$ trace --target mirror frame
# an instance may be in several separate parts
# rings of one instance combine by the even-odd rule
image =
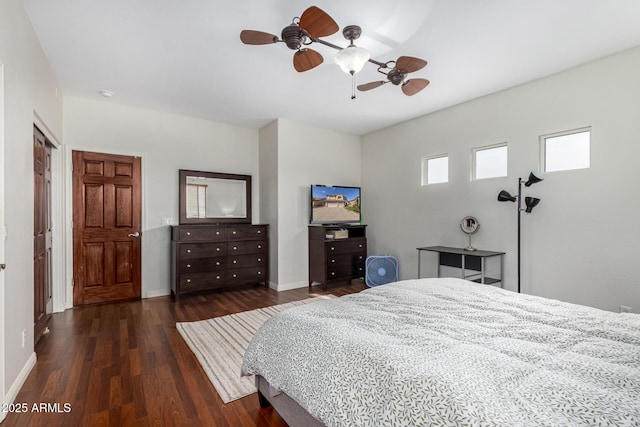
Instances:
[[[477,233],[480,227],[480,224],[476,217],[470,216],[466,216],[461,220],[460,225],[461,229],[465,234],[470,235]],[[464,225],[467,220],[473,220],[475,224],[475,228],[471,231],[467,231],[466,226]]]
[[[252,219],[251,212],[251,175],[245,175],[198,171],[179,169],[179,224],[206,224],[229,223],[251,223]],[[245,217],[236,217],[232,218],[224,217],[192,218],[187,217],[186,199],[187,187],[187,176],[192,177],[192,176],[206,178],[241,181],[245,182],[245,193],[246,213]]]

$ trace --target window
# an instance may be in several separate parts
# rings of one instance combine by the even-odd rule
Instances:
[[[543,168],[544,172],[548,172],[589,168],[590,164],[590,128],[585,128],[576,130],[541,136],[541,153]]]
[[[186,208],[187,214],[187,218],[206,218],[206,195],[207,185],[186,183],[187,199],[187,204]]]
[[[507,142],[495,145],[477,148],[472,149],[472,179],[475,180],[497,177],[503,177],[507,176]]]
[[[448,154],[442,155],[423,158],[422,165],[422,185],[425,185],[439,183],[444,183],[448,182]]]

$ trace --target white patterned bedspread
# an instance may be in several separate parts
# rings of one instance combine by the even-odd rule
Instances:
[[[272,318],[262,326],[247,349],[242,369],[243,374],[259,374],[295,400],[312,415],[329,426],[576,426],[581,425],[640,426],[640,315],[615,313],[512,292],[461,280],[443,278],[402,281],[331,300],[325,300],[290,309]]]

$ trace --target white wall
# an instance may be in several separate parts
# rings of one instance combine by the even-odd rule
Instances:
[[[506,252],[506,288],[516,289],[516,209],[513,203],[498,203],[496,197],[501,188],[516,194],[518,178],[539,167],[539,135],[592,125],[591,169],[549,173],[544,182],[528,188],[525,193],[543,199],[532,214],[522,216],[522,292],[618,311],[620,304],[632,306],[634,312],[640,312],[640,227],[635,225],[634,218],[639,209],[637,166],[640,155],[638,120],[640,114],[640,47],[547,78],[491,95],[370,134],[363,137],[363,212],[369,225],[370,253],[391,253],[400,257],[401,279],[415,278],[417,274],[417,247],[433,245],[466,246],[466,238],[459,228],[459,221],[466,215],[477,216],[482,228],[473,238],[474,247]],[[508,177],[470,182],[471,148],[507,141],[509,145]],[[449,153],[450,183],[420,187],[422,156]],[[423,276],[435,275],[435,257],[423,256]]]
[[[279,118],[277,133],[277,219],[278,225],[277,290],[308,286],[308,227],[310,211],[310,184],[317,184],[359,186],[361,177],[361,148],[360,137],[314,127]]]
[[[0,4],[0,63],[4,66],[5,138],[4,162],[1,173],[5,175],[5,198],[0,201],[5,207],[5,221],[8,231],[5,246],[5,262],[8,266],[4,273],[4,304],[0,309],[4,320],[4,382],[0,389],[7,394],[2,396],[2,401],[11,401],[35,360],[33,349],[33,309],[34,303],[33,278],[33,126],[36,115],[40,124],[47,127],[42,130],[51,138],[60,140],[62,136],[62,99],[57,88],[57,83],[33,31],[20,0],[3,0]],[[26,346],[22,347],[22,330],[27,332]]]
[[[142,297],[149,297],[170,294],[170,227],[161,225],[161,218],[173,218],[176,225],[178,220],[178,169],[184,169],[252,175],[252,219],[255,224],[259,219],[258,131],[196,118],[124,106],[108,101],[99,101],[66,96],[64,109],[65,117],[64,123],[66,154],[69,161],[71,149],[142,156],[143,196],[142,264]]]
[[[269,224],[269,235],[270,239],[269,258],[269,278],[270,286],[277,289],[278,277],[278,189],[278,122],[275,121],[259,130],[259,165],[260,195],[259,199],[260,207],[260,222]]]

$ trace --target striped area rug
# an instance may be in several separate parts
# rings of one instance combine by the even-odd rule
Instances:
[[[240,370],[245,351],[254,334],[263,323],[274,315],[288,308],[309,303],[320,299],[335,298],[334,294],[316,297],[258,309],[196,322],[177,322],[176,328],[196,357],[225,404],[256,392],[254,377],[240,377]]]

